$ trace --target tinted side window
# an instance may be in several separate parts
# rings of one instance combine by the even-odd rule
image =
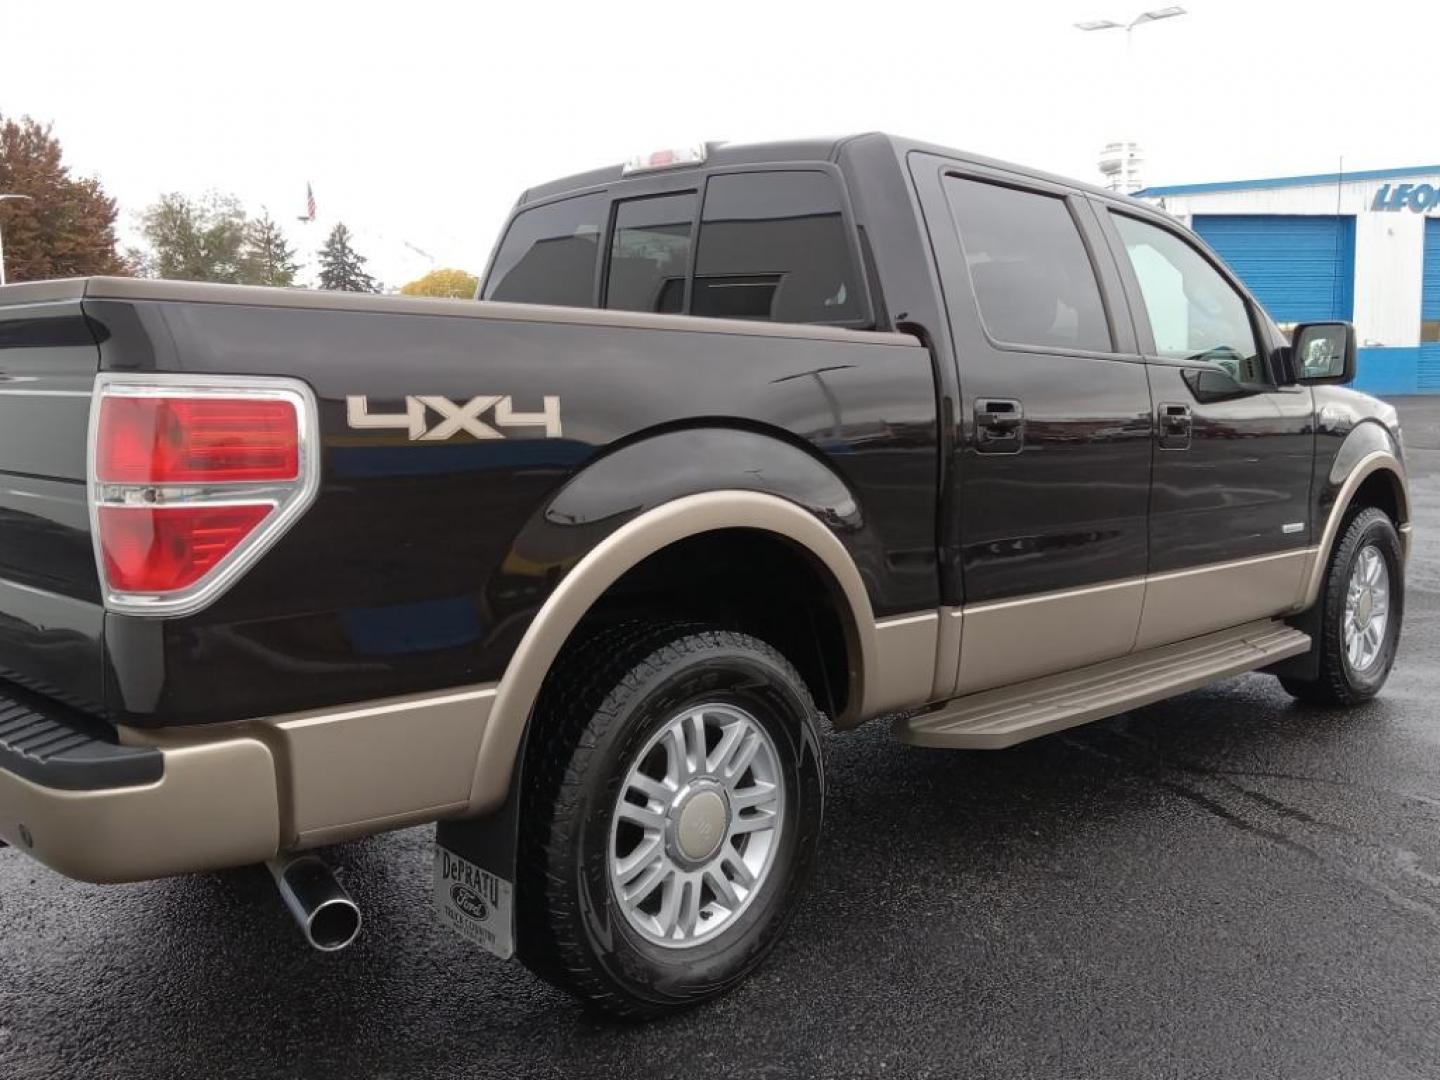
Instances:
[[[522,212],[513,219],[497,255],[484,292],[484,299],[588,307],[594,304],[594,285],[607,205],[606,196],[598,194],[577,197]]]
[[[691,193],[628,200],[617,204],[608,275],[605,307],[613,309],[675,313],[682,312],[685,278],[688,269],[692,231],[697,197]]]
[[[1111,214],[1139,284],[1158,356],[1216,363],[1242,382],[1264,382],[1254,332],[1245,300],[1199,251],[1175,234],[1124,214]]]
[[[951,176],[945,178],[947,196],[955,218],[984,326],[995,340],[1005,343],[1102,352],[1114,349],[1095,273],[1073,217],[1062,198]]]
[[[698,245],[691,311],[696,315],[807,323],[843,323],[863,318],[859,276],[853,263],[842,215],[842,203],[834,180],[823,172],[792,171],[717,175],[708,182]]]

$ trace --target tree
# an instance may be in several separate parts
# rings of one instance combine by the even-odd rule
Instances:
[[[299,268],[295,255],[279,226],[266,211],[259,218],[251,220],[247,226],[241,258],[241,282],[245,284],[288,287],[293,285]]]
[[[477,277],[463,270],[450,268],[439,268],[399,288],[402,295],[471,299],[475,297],[479,281]]]
[[[373,277],[364,270],[366,259],[358,254],[351,245],[351,233],[343,223],[337,223],[330,233],[324,246],[319,253],[320,275],[320,287],[325,290],[372,293],[379,292],[379,287]]]
[[[0,203],[0,226],[3,230],[7,279],[11,282],[126,272],[125,262],[117,255],[115,231],[116,205],[94,178],[73,178],[62,160],[62,148],[50,129],[26,116],[18,121],[0,118],[0,193],[29,195],[31,200],[5,200]]]
[[[141,219],[141,230],[151,249],[145,256],[144,272],[165,279],[232,283],[242,282],[245,268],[242,253],[246,243],[248,223],[243,209],[234,197],[212,192],[197,201],[177,192],[165,195],[144,212]]]

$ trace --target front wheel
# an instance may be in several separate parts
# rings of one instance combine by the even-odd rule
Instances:
[[[527,760],[520,857],[519,956],[546,980],[611,1012],[636,1018],[657,1015],[714,997],[736,985],[763,959],[787,923],[816,851],[823,805],[823,776],[814,704],[804,683],[783,655],[755,637],[727,631],[673,624],[654,627],[621,627],[598,635],[567,657],[538,704]]]
[[[1293,696],[1308,703],[1324,705],[1353,705],[1373,698],[1384,685],[1393,664],[1399,640],[1404,596],[1403,559],[1398,535],[1390,518],[1377,508],[1365,508],[1355,515],[1332,552],[1321,597],[1321,620],[1315,648],[1319,650],[1319,669],[1316,679],[1302,680],[1281,676],[1282,686]]]

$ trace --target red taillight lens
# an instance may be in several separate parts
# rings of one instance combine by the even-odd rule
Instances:
[[[113,590],[151,594],[177,591],[195,583],[241,543],[273,509],[270,505],[214,506],[198,505],[175,507],[145,507],[101,506],[98,511],[101,545],[107,581]]]
[[[231,585],[292,525],[313,499],[319,482],[313,393],[297,379],[102,373],[97,381],[89,486],[100,575],[107,609],[134,614],[180,615],[198,610]]]
[[[299,475],[300,445],[295,405],[285,399],[202,398],[110,396],[101,400],[96,445],[96,478],[103,484],[196,484],[244,481],[275,482],[294,480]]]

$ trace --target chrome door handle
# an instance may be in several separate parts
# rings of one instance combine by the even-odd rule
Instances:
[[[1157,407],[1158,419],[1158,442],[1160,447],[1166,449],[1187,449],[1190,444],[1193,422],[1191,406],[1181,403],[1162,403]]]
[[[984,398],[975,400],[974,411],[977,452],[986,453],[1018,453],[1023,446],[1025,426],[1024,413],[1020,400]]]

